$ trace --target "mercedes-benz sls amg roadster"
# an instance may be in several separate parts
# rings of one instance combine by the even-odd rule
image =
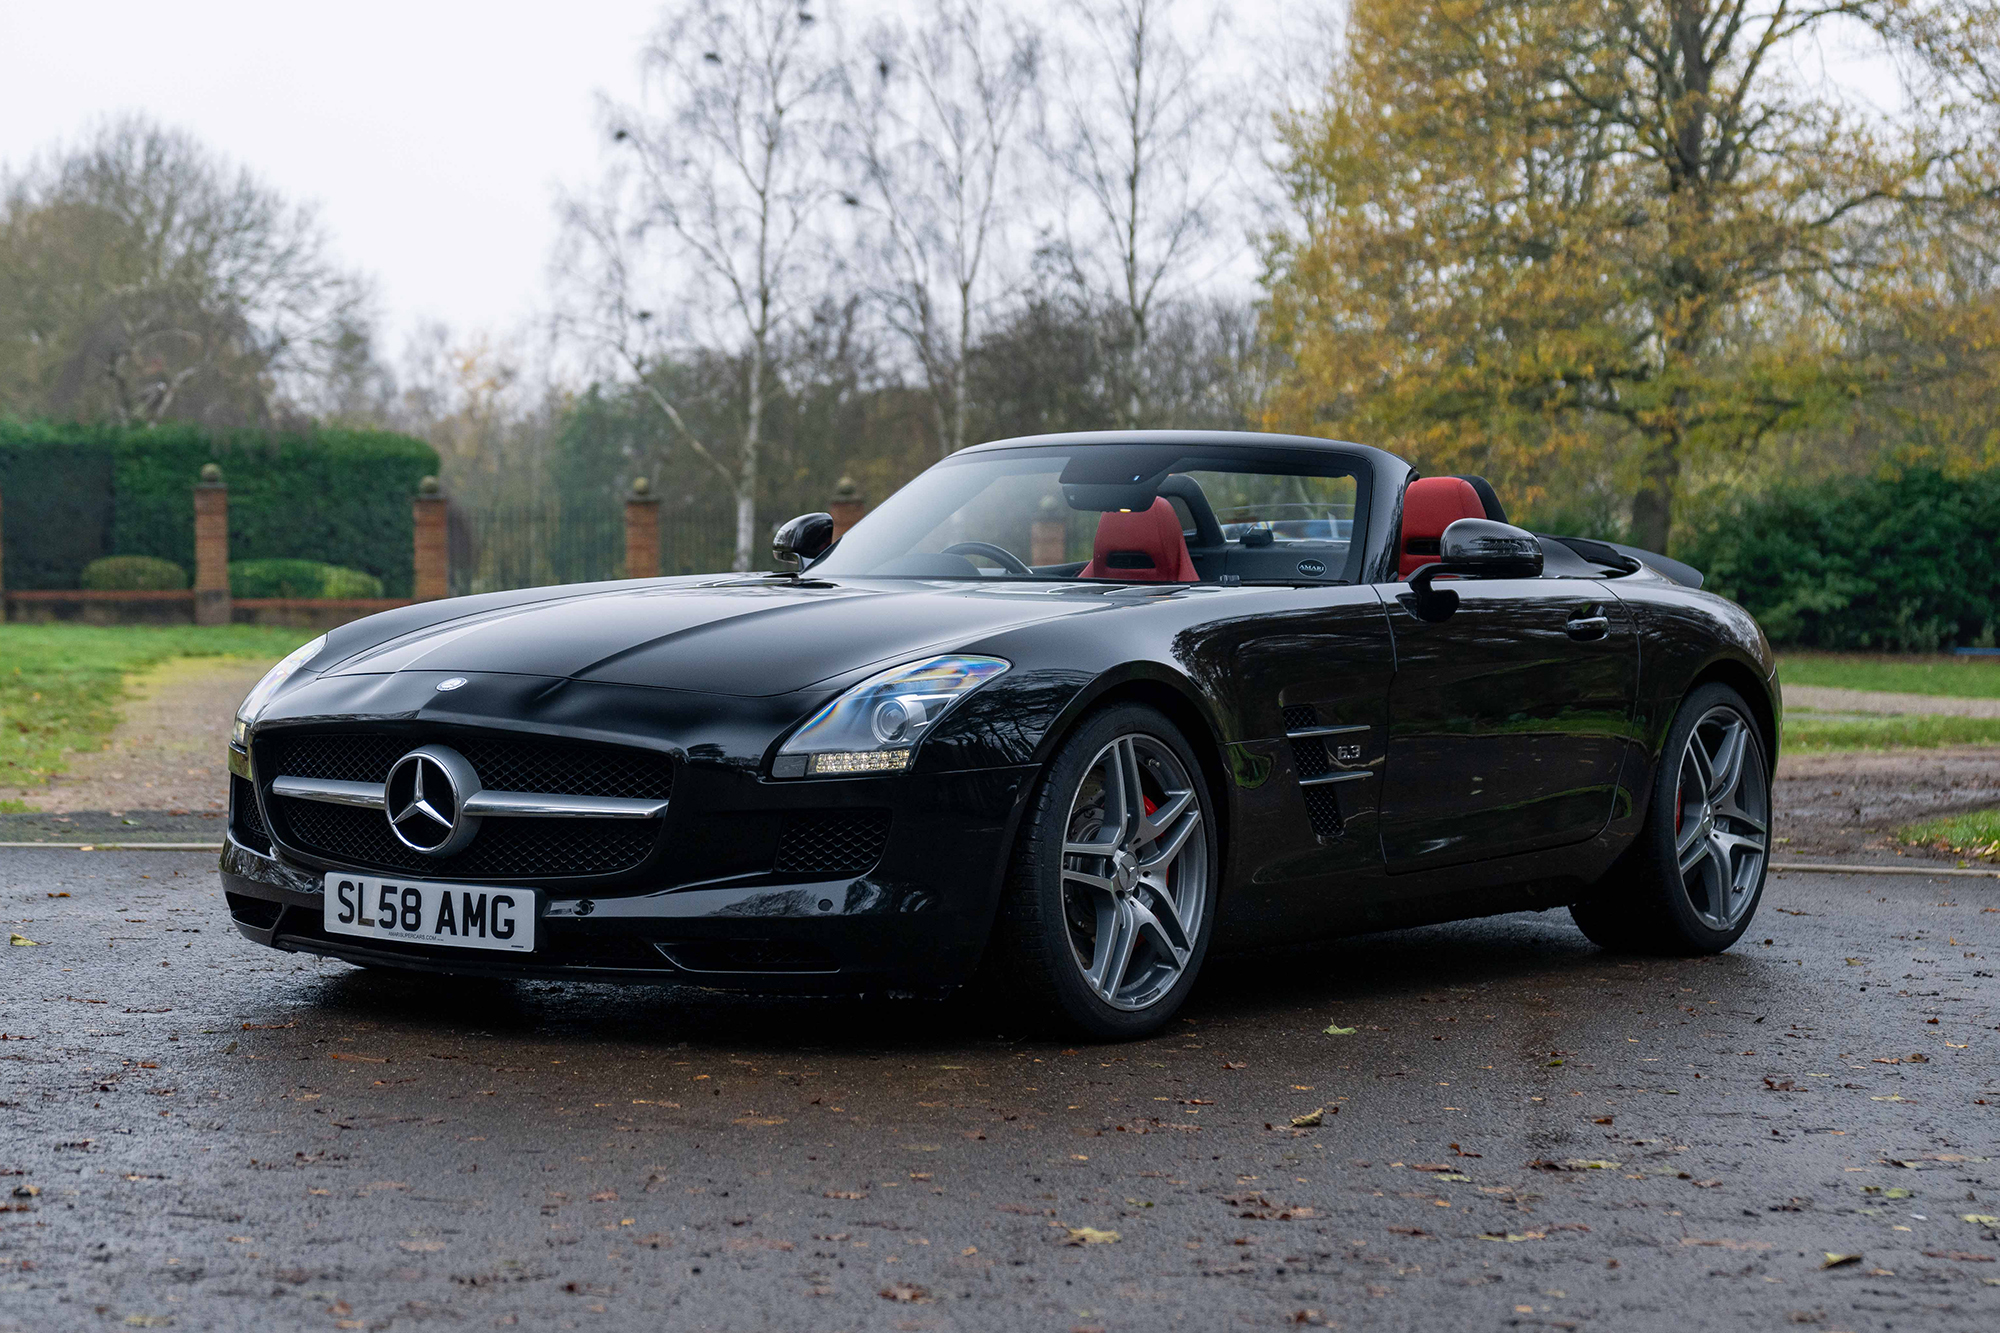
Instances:
[[[943,995],[976,981],[1022,1012],[1105,1039],[1152,1031],[1184,1002],[1210,952],[1528,909],[1567,907],[1587,937],[1611,949],[1690,954],[1727,949],[1751,922],[1765,879],[1780,715],[1773,656],[1754,620],[1677,561],[1628,547],[1519,529],[1482,478],[1426,475],[1378,449],[1297,436],[1165,431],[1042,436],[981,444],[939,461],[835,541],[830,517],[808,514],[778,528],[772,547],[790,570],[556,586],[419,603],[337,628],[280,662],[243,703],[233,734],[230,826],[220,871],[229,913],[251,941],[368,965],[441,974],[663,982],[801,992]]]

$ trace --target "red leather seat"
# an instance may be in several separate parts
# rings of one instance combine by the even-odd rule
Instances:
[[[1179,518],[1166,498],[1156,498],[1149,510],[1103,513],[1095,535],[1093,558],[1078,577],[1134,581],[1195,582],[1198,577],[1187,548]]]
[[[1485,518],[1488,511],[1472,484],[1456,476],[1423,477],[1409,484],[1405,491],[1400,543],[1399,575],[1405,580],[1418,569],[1437,560],[1441,535],[1450,524],[1462,518]]]

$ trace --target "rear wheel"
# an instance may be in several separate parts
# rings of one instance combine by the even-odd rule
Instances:
[[[1209,943],[1218,884],[1219,852],[1208,792],[1188,742],[1166,717],[1147,707],[1121,704],[1091,718],[1069,739],[1043,776],[1017,844],[996,936],[988,987],[1066,1027],[1102,1039],[1138,1038],[1155,1030],[1173,1014],[1192,987]]]
[[[1744,699],[1728,686],[1712,683],[1696,690],[1684,701],[1669,734],[1644,827],[1639,838],[1600,883],[1592,898],[1570,908],[1577,925],[1597,944],[1618,950],[1673,955],[1713,953],[1728,948],[1750,925],[1764,886],[1770,841],[1772,767],[1760,732]]]

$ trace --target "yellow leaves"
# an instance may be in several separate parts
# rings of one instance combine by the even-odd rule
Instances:
[[[1117,1230],[1105,1230],[1085,1226],[1066,1228],[1068,1245],[1089,1245],[1114,1243],[1123,1239]]]

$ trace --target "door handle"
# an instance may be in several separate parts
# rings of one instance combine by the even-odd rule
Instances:
[[[1603,615],[1593,615],[1571,619],[1566,622],[1566,631],[1572,639],[1583,641],[1600,639],[1606,636],[1609,630],[1609,618]]]

